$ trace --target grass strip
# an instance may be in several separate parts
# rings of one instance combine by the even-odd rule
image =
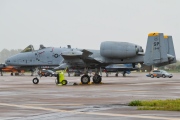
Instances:
[[[157,110],[172,111],[180,111],[180,99],[174,99],[176,100],[170,99],[166,99],[168,100],[152,100],[142,101],[138,100],[132,101],[129,103],[129,106],[138,106],[138,108],[136,109],[141,110]]]

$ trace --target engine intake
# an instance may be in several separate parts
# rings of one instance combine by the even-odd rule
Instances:
[[[101,56],[111,58],[128,58],[136,56],[138,53],[138,52],[142,51],[142,47],[139,46],[131,43],[125,42],[119,42],[105,41],[107,42],[102,42],[100,48],[100,52]]]

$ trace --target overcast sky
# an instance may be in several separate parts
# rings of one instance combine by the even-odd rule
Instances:
[[[164,33],[168,35],[172,35],[174,40],[175,50],[177,58],[180,58],[180,54],[178,53],[180,50],[180,0],[0,0],[0,51],[5,48],[10,50],[11,49],[23,49],[30,44],[34,45],[36,50],[40,46],[38,45],[43,44],[44,46],[65,47],[70,44],[73,48],[78,48],[99,49],[101,41],[112,41],[131,42],[140,45],[145,49],[147,40],[148,33],[153,32],[160,32]]]

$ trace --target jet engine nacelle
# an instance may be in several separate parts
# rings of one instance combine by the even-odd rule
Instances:
[[[101,56],[111,58],[128,58],[136,56],[138,53],[139,52],[143,51],[142,50],[142,47],[139,46],[131,43],[125,42],[119,42],[105,41],[107,42],[102,42],[100,48],[100,52]]]

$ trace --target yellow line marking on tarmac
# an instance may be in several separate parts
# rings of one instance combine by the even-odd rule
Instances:
[[[19,108],[30,109],[42,110],[46,111],[57,112],[62,112],[67,113],[80,114],[95,115],[107,116],[116,117],[125,117],[138,118],[142,118],[153,119],[158,120],[156,119],[167,120],[179,120],[179,118],[170,118],[164,117],[148,116],[135,115],[129,114],[120,114],[108,113],[92,112],[82,112],[74,111],[66,110],[54,109],[50,108],[38,107],[34,106],[18,105],[14,104],[0,103],[1,106],[17,107]]]

